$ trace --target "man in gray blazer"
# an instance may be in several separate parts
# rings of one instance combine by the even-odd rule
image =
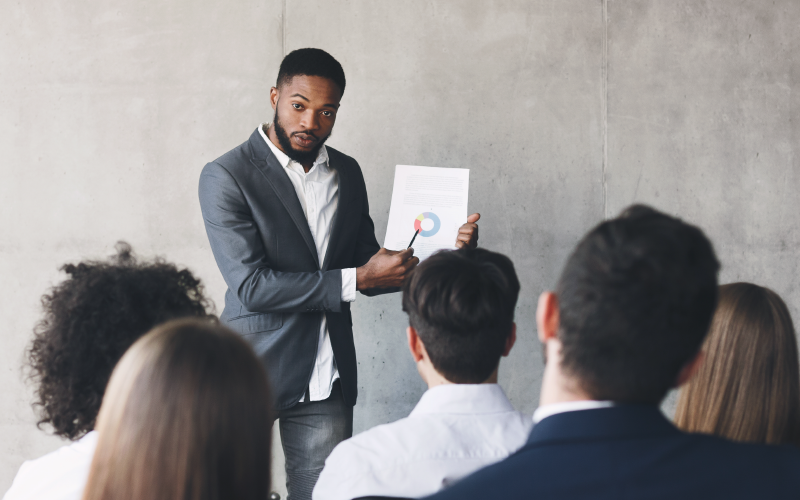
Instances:
[[[332,56],[319,49],[299,49],[285,56],[270,96],[275,115],[272,123],[261,124],[247,141],[205,166],[200,177],[199,196],[208,237],[217,263],[228,287],[221,320],[248,340],[266,365],[275,395],[275,406],[286,460],[287,486],[290,500],[309,498],[326,459],[337,443],[352,436],[352,409],[357,397],[356,360],[349,303],[355,301],[356,289],[366,296],[395,291],[418,261],[411,249],[399,252],[381,249],[375,238],[363,176],[357,161],[323,144],[332,131],[345,83],[343,68]],[[460,230],[457,246],[477,245],[477,213]]]

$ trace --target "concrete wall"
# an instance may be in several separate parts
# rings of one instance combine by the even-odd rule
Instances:
[[[211,257],[196,199],[196,179],[204,163],[245,140],[259,122],[272,118],[266,95],[283,53],[303,46],[322,46],[342,62],[349,81],[331,145],[359,159],[365,174],[379,242],[383,240],[395,163],[471,168],[470,211],[481,211],[481,245],[512,256],[524,285],[517,313],[519,342],[501,368],[501,383],[519,409],[531,413],[537,404],[542,362],[535,336],[534,309],[538,292],[552,286],[569,250],[589,227],[634,201],[649,203],[701,225],[712,236],[723,264],[722,281],[749,280],[772,287],[787,300],[796,319],[800,310],[800,282],[796,263],[800,218],[794,203],[800,183],[800,132],[795,119],[800,108],[800,4],[794,0],[728,2],[724,0],[613,0],[392,2],[279,0],[228,2],[174,0],[168,3],[20,1],[0,0],[0,150],[3,154],[0,217],[5,222],[0,241],[0,340],[0,493],[8,487],[20,463],[63,444],[36,429],[21,365],[44,290],[61,278],[56,269],[65,261],[109,255],[116,240],[127,239],[142,256],[159,255],[188,266],[204,279],[211,295],[221,306],[224,285]],[[424,390],[404,345],[404,319],[397,296],[358,298],[353,311],[360,366],[360,397],[355,416],[356,432],[406,415]]]

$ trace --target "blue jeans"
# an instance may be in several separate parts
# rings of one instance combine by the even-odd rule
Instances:
[[[285,459],[288,500],[311,500],[312,491],[323,468],[326,459],[338,443],[352,436],[353,420],[353,408],[344,401],[339,381],[334,382],[330,397],[323,401],[301,402],[290,408],[278,412],[279,428]]]

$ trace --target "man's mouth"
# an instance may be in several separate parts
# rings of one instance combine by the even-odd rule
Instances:
[[[292,138],[297,145],[303,149],[311,147],[317,140],[317,138],[311,134],[303,133],[296,133],[292,134]]]

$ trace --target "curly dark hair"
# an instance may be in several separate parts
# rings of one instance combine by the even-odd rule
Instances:
[[[138,339],[154,327],[168,320],[181,317],[208,317],[214,305],[204,297],[202,282],[189,271],[159,259],[148,262],[137,262],[128,243],[120,242],[116,246],[117,254],[106,261],[89,261],[65,265],[60,269],[70,276],[42,297],[44,316],[34,329],[34,338],[27,353],[31,378],[37,386],[34,406],[39,408],[38,427],[48,423],[56,434],[74,441],[93,429],[107,383],[113,369],[126,350]]]

